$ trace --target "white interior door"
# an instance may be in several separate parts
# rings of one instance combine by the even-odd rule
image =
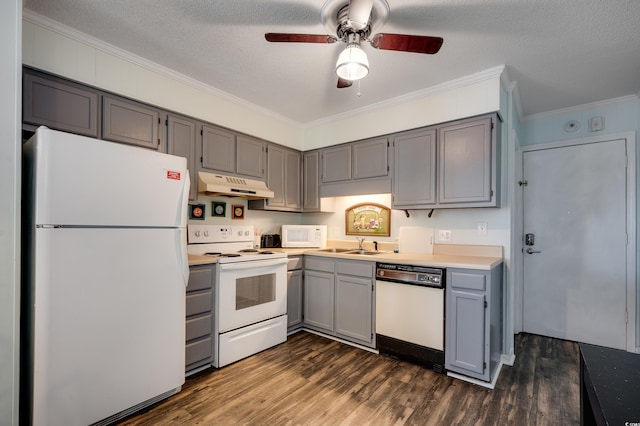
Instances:
[[[625,139],[523,152],[523,178],[527,183],[523,190],[523,233],[534,235],[534,245],[523,245],[523,331],[542,335],[622,349],[626,349],[627,326],[626,321],[627,299],[627,148]]]

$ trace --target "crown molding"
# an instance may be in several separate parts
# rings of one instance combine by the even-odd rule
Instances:
[[[600,107],[604,107],[622,103],[638,101],[640,98],[640,94],[634,94],[605,100],[564,108],[528,115],[523,118],[523,122],[544,118],[556,116],[563,114],[575,113]]]

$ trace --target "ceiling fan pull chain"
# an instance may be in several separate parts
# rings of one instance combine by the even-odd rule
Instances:
[[[359,98],[361,95],[360,87],[361,83],[361,80],[357,80],[358,85],[358,89],[357,93],[356,93]]]

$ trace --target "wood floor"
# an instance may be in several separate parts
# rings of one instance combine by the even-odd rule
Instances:
[[[187,379],[182,392],[154,406],[148,411],[124,420],[123,425],[400,425],[560,425],[579,424],[579,359],[577,343],[526,334],[517,335],[515,342],[516,361],[513,367],[504,367],[494,390],[463,382],[412,364],[371,353],[306,332],[300,332],[289,337],[286,343],[218,370],[211,369]]]

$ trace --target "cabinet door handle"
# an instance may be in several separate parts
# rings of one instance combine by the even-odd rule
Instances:
[[[534,250],[531,248],[527,248],[526,251],[527,254],[541,253],[541,251],[535,250]]]

